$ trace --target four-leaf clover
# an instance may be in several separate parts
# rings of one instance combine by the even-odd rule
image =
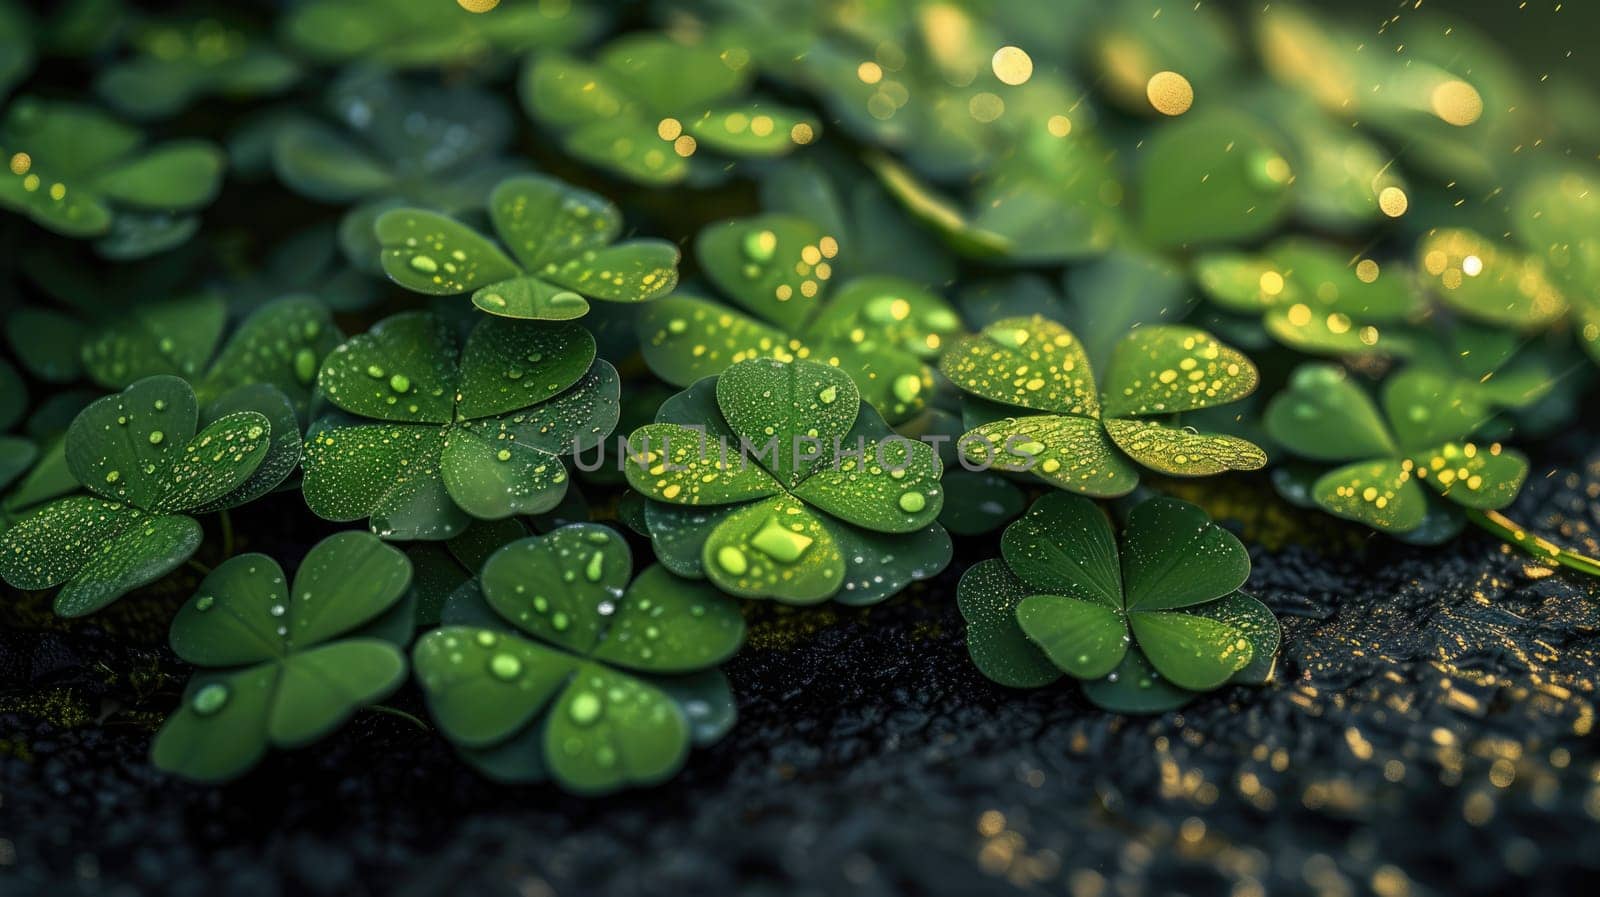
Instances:
[[[725,680],[714,668],[739,649],[746,627],[735,602],[704,584],[679,579],[657,564],[629,582],[633,562],[626,543],[610,528],[575,523],[545,535],[521,539],[501,547],[484,562],[480,579],[482,599],[490,610],[477,625],[447,625],[418,639],[412,661],[435,721],[470,763],[497,780],[528,781],[550,776],[568,790],[589,795],[664,781],[682,767],[690,744],[716,741],[732,724],[732,707]]]
[[[1087,354],[1075,334],[1058,324],[1036,316],[1004,319],[954,343],[940,361],[940,368],[957,386],[990,405],[973,405],[974,414],[991,419],[963,436],[962,449],[970,458],[1002,470],[1026,471],[1055,486],[1093,496],[1117,496],[1131,491],[1138,483],[1138,470],[1122,454],[1147,467],[1168,475],[1199,476],[1264,467],[1266,456],[1259,447],[1236,436],[1206,433],[1154,419],[1221,405],[1249,396],[1259,382],[1256,368],[1243,354],[1195,328],[1172,325],[1140,327],[1129,332],[1114,348],[1103,388],[1098,389]],[[1016,417],[1013,407],[1042,413]]]
[[[483,311],[510,318],[565,320],[585,315],[589,308],[586,298],[618,302],[644,302],[670,292],[677,283],[679,252],[671,242],[643,238],[614,244],[623,226],[616,206],[599,196],[542,176],[521,176],[502,181],[491,194],[489,208],[495,228],[511,255],[471,228],[445,216],[415,208],[393,209],[377,218],[376,235],[382,247],[382,269],[399,285],[429,295],[472,293],[473,304]]]
[[[195,396],[186,381],[168,375],[140,380],[121,393],[97,400],[76,417],[66,435],[65,459],[73,475],[92,495],[63,498],[35,510],[0,536],[0,575],[14,587],[31,590],[61,586],[53,607],[61,616],[80,616],[94,612],[132,590],[160,578],[185,561],[201,543],[200,525],[187,514],[219,510],[245,503],[275,488],[294,466],[268,462],[276,451],[272,421],[258,410],[228,410],[203,423]]]
[[[472,518],[494,519],[546,511],[562,500],[569,478],[561,456],[587,450],[609,435],[618,418],[620,385],[615,368],[596,357],[594,339],[579,325],[482,317],[460,345],[454,326],[429,312],[411,312],[390,317],[335,349],[324,361],[317,381],[328,402],[357,418],[334,415],[315,423],[306,436],[303,494],[311,510],[325,519],[343,521],[368,518],[373,532],[394,539],[447,539],[464,530]]]
[[[233,778],[255,764],[269,745],[285,750],[310,744],[341,725],[356,710],[384,698],[405,680],[406,660],[402,650],[412,636],[411,565],[403,553],[367,533],[352,531],[332,535],[311,548],[289,586],[278,562],[255,552],[231,557],[209,573],[172,622],[169,642],[179,658],[204,669],[193,677],[177,712],[170,717],[153,742],[152,759],[157,767],[193,780],[212,782]]]
[[[1148,499],[1129,513],[1121,549],[1106,516],[1091,500],[1052,492],[1040,498],[1025,516],[1008,526],[1001,538],[1002,558],[983,561],[968,569],[958,585],[958,603],[968,626],[967,640],[970,656],[985,675],[1002,685],[1035,688],[1055,681],[1064,673],[1081,681],[1086,697],[1107,710],[1129,713],[1159,713],[1183,705],[1200,693],[1233,682],[1257,684],[1270,678],[1280,639],[1280,626],[1268,608],[1240,590],[1249,576],[1250,560],[1243,545],[1196,506],[1169,498]]]
[[[848,604],[871,604],[943,569],[952,555],[949,536],[936,521],[943,503],[942,465],[930,445],[896,436],[842,370],[817,362],[756,359],[736,364],[714,378],[706,378],[663,404],[654,422],[630,435],[627,474],[630,485],[651,500],[645,514],[658,559],[678,576],[705,577],[730,594],[808,605],[833,597]]]

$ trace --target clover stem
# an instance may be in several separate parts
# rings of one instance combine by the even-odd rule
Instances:
[[[1467,518],[1484,530],[1538,558],[1600,578],[1600,560],[1577,552],[1562,548],[1547,540],[1531,533],[1525,528],[1496,511],[1482,511],[1466,509]]]
[[[197,559],[191,558],[186,561],[186,565],[198,572],[202,576],[209,575],[213,569]]]
[[[224,509],[219,512],[219,521],[222,535],[223,551],[224,557],[231,557],[234,552],[235,541],[231,517],[228,510]]]
[[[368,706],[369,710],[387,714],[407,720],[425,732],[432,732],[431,727],[421,719],[412,714],[390,706],[381,704],[374,704]]]

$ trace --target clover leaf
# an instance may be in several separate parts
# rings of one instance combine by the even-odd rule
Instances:
[[[356,710],[382,699],[404,682],[407,666],[402,650],[412,635],[411,564],[401,552],[364,532],[341,532],[313,545],[289,585],[278,562],[255,552],[231,557],[209,573],[171,622],[170,645],[180,658],[205,669],[193,676],[178,710],[166,721],[152,745],[151,759],[158,768],[200,782],[219,782],[241,775],[261,758],[269,746],[289,750],[313,743],[344,723]]]
[[[729,220],[701,231],[695,246],[702,271],[739,309],[681,292],[646,306],[637,319],[641,352],[653,372],[668,383],[685,387],[743,360],[759,358],[823,360],[847,372],[865,399],[894,423],[904,421],[922,410],[934,384],[930,363],[946,339],[961,329],[960,319],[942,297],[902,277],[857,276],[830,296],[828,285],[841,250],[837,239],[806,219],[783,214]]]
[[[580,4],[502,4],[486,13],[468,9],[457,3],[418,3],[411,0],[309,0],[296,6],[281,23],[282,38],[297,50],[320,63],[368,60],[399,68],[441,67],[493,59],[496,55],[519,53],[538,47],[558,47],[578,43],[594,30],[600,17],[592,6]]]
[[[373,223],[383,211],[400,205],[424,207],[447,215],[482,207],[495,185],[508,176],[526,171],[527,165],[502,156],[512,138],[511,117],[496,97],[470,88],[421,86],[375,69],[355,67],[339,77],[330,88],[326,101],[332,121],[300,115],[278,125],[272,143],[272,162],[280,180],[297,193],[326,203],[357,204],[342,217],[339,235],[343,251],[352,265],[376,273],[380,254]]]
[[[1422,311],[1407,269],[1400,265],[1380,265],[1375,260],[1355,258],[1336,247],[1300,239],[1279,240],[1260,254],[1229,252],[1205,255],[1195,262],[1195,278],[1213,302],[1230,312],[1260,317],[1264,328],[1282,344],[1306,353],[1324,355],[1409,354],[1415,337],[1405,325]]]
[[[1260,684],[1271,678],[1280,639],[1279,623],[1268,608],[1241,590],[1250,572],[1249,555],[1237,538],[1211,521],[1199,507],[1169,498],[1149,499],[1132,509],[1120,546],[1108,519],[1092,501],[1055,492],[1042,497],[1002,534],[1002,558],[982,561],[966,570],[956,594],[967,627],[967,650],[980,671],[1003,686],[1030,688],[1050,684],[1065,674],[1079,680],[1088,699],[1104,709],[1125,713],[1160,713],[1186,704],[1198,694],[1231,683]]]
[[[593,337],[571,322],[538,322],[483,316],[460,345],[455,329],[433,313],[413,312],[392,316],[339,346],[324,361],[317,379],[322,395],[348,415],[333,415],[315,423],[307,434],[302,490],[309,508],[321,518],[338,521],[367,519],[373,531],[389,539],[447,539],[463,531],[472,518],[494,519],[549,510],[566,494],[569,477],[561,456],[591,448],[609,434],[617,421],[620,384],[614,367],[596,358]]]
[[[218,191],[226,158],[208,141],[180,140],[145,148],[143,134],[90,106],[25,98],[14,102],[0,127],[0,154],[9,168],[0,174],[0,206],[25,216],[46,229],[72,238],[100,238],[101,253],[120,258],[135,257],[170,248],[187,239],[199,223],[192,213],[210,203]]]
[[[1417,253],[1420,267],[1431,279],[1435,294],[1449,307],[1468,318],[1485,325],[1527,332],[1542,329],[1565,316],[1570,308],[1560,288],[1547,274],[1543,260],[1464,229],[1434,229],[1419,242]]]
[[[138,27],[130,39],[138,55],[103,70],[95,86],[108,103],[128,117],[145,120],[169,117],[183,110],[194,99],[206,96],[245,98],[278,93],[292,85],[300,73],[295,61],[270,46],[251,40],[245,32],[229,27],[213,18],[184,23],[153,23]]]
[[[1098,388],[1084,346],[1071,331],[1052,321],[1037,316],[996,321],[977,335],[957,339],[941,359],[940,370],[966,392],[991,406],[974,406],[988,421],[967,432],[960,447],[970,458],[999,470],[1027,472],[1054,486],[1093,496],[1115,496],[1129,493],[1138,483],[1138,470],[1128,459],[1161,473],[1179,476],[1206,476],[1230,470],[1257,470],[1267,462],[1264,452],[1253,443],[1232,435],[1202,432],[1164,420],[1170,416],[1238,401],[1254,391],[1259,377],[1250,359],[1198,329],[1175,325],[1142,326],[1129,332],[1114,348],[1103,387]],[[1013,417],[1016,407],[1036,413]]]
[[[725,592],[749,598],[771,598],[790,604],[812,604],[833,598],[848,604],[873,604],[944,568],[952,554],[949,536],[936,521],[943,504],[942,465],[930,445],[896,436],[842,370],[818,362],[753,359],[731,366],[718,377],[703,379],[662,405],[655,421],[629,436],[628,484],[648,498],[647,523],[658,558],[678,576],[706,577]]]
[[[1600,365],[1600,238],[1600,192],[1600,177],[1591,169],[1569,169],[1541,173],[1523,186],[1516,196],[1514,231],[1531,254],[1545,262],[1544,275],[1556,281],[1570,305],[1571,328],[1581,348]]]
[[[1144,237],[1159,248],[1234,242],[1259,236],[1271,230],[1288,211],[1293,195],[1291,170],[1275,137],[1261,124],[1245,114],[1229,110],[1190,113],[1161,127],[1146,142],[1139,159],[1137,222]]]
[[[559,53],[535,55],[523,71],[520,88],[524,107],[533,118],[562,133],[563,145],[573,156],[633,180],[652,185],[677,183],[690,175],[692,159],[701,148],[731,159],[777,157],[813,140],[821,125],[801,111],[744,97],[754,74],[748,51],[717,46],[713,40],[688,45],[659,34],[637,33],[617,39],[598,50],[593,65]]]
[[[1416,531],[1436,516],[1423,483],[1452,504],[1478,511],[1501,509],[1515,499],[1528,471],[1528,460],[1519,452],[1496,443],[1485,444],[1469,439],[1489,417],[1484,405],[1458,381],[1423,368],[1405,370],[1385,382],[1381,408],[1338,367],[1313,363],[1297,368],[1287,388],[1272,399],[1266,411],[1267,430],[1287,451],[1309,460],[1342,464],[1316,480],[1310,491],[1317,505],[1330,513],[1396,535]]]
[[[290,471],[268,457],[280,451],[274,440],[274,420],[258,410],[231,410],[204,422],[194,393],[186,382],[170,375],[139,380],[121,393],[97,400],[76,417],[66,435],[65,460],[74,478],[92,495],[63,497],[30,513],[0,536],[0,576],[16,588],[30,589],[61,587],[54,604],[57,614],[72,617],[95,612],[132,590],[160,578],[185,561],[199,547],[200,525],[188,515],[242,504],[275,487]]]
[[[490,195],[489,208],[494,227],[510,254],[470,227],[442,215],[415,208],[393,209],[378,217],[374,230],[382,247],[382,267],[391,279],[408,289],[431,295],[471,293],[474,306],[491,314],[522,319],[565,320],[582,316],[589,310],[587,298],[628,303],[648,301],[671,291],[677,283],[678,248],[668,241],[639,239],[616,243],[623,222],[617,207],[600,196],[542,176],[521,176],[502,181]]]
[[[738,651],[746,628],[736,603],[705,584],[682,580],[655,564],[629,582],[633,562],[625,541],[609,528],[575,523],[542,536],[520,539],[496,550],[481,566],[481,594],[493,617],[480,626],[449,625],[422,636],[413,650],[413,666],[435,720],[467,761],[497,780],[526,781],[549,777],[569,791],[593,795],[667,780],[683,766],[690,743],[708,744],[732,725],[732,704],[725,680],[714,668]]]

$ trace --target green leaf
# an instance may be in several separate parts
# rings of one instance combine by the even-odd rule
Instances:
[[[1017,622],[1023,631],[1060,669],[1077,678],[1090,679],[1106,675],[1120,664],[1128,648],[1128,626],[1117,611],[1100,603],[1053,595],[1033,595],[1022,600],[1016,607]]]
[[[783,487],[761,466],[741,456],[737,445],[728,446],[718,442],[718,434],[704,432],[677,424],[659,423],[639,428],[629,438],[629,457],[626,469],[630,486],[652,500],[691,505],[719,505],[737,503],[777,494]]]
[[[199,672],[191,679],[179,708],[163,726],[152,745],[151,760],[157,768],[200,782],[214,783],[233,779],[256,764],[264,754],[268,744],[267,725],[279,670],[273,665],[261,665],[230,672]]]
[[[412,652],[413,667],[426,696],[430,713],[450,740],[470,748],[490,747],[512,737],[549,704],[580,663],[569,655],[516,636],[485,629],[453,626],[432,631],[419,638]]]
[[[721,153],[737,156],[780,156],[792,151],[797,145],[793,135],[795,127],[804,123],[815,134],[820,128],[818,121],[795,109],[749,102],[740,106],[708,109],[683,123],[684,129],[695,137],[701,145]]]
[[[340,345],[325,357],[318,378],[319,391],[335,405],[347,411],[378,420],[447,424],[454,420],[458,377],[458,344],[451,328],[441,319],[428,313],[412,312],[390,316]]]
[[[652,785],[666,780],[678,771],[686,757],[690,741],[689,724],[675,702],[665,692],[631,676],[623,675],[596,664],[582,664],[550,713],[545,734],[545,760],[551,774],[569,789],[581,794],[601,794],[629,785]]]
[[[37,378],[53,383],[69,383],[80,378],[83,374],[81,352],[87,328],[73,317],[50,310],[22,307],[14,310],[6,318],[6,331],[9,345],[22,366]],[[8,390],[11,379],[5,381]]]
[[[633,562],[626,543],[608,528],[589,524],[574,524],[541,536],[523,539],[502,547],[484,563],[481,579],[484,596],[497,613],[526,632],[577,654],[588,655],[594,652],[628,582]]]
[[[308,507],[323,520],[350,521],[368,518],[371,530],[383,537],[401,540],[451,538],[466,528],[470,519],[450,498],[439,470],[446,429],[432,424],[412,425],[380,424],[351,426],[323,420],[308,430],[304,453],[302,491]]]
[[[68,583],[76,596],[66,602],[73,607],[87,607],[78,614],[89,613],[180,565],[200,544],[200,526],[187,517],[153,517],[127,505],[87,496],[72,496],[44,505],[11,525],[0,537],[0,576],[17,589],[45,589]],[[92,566],[108,575],[104,582],[86,582],[82,572]],[[119,557],[128,562],[146,564],[117,571]],[[140,550],[147,547],[157,551],[148,558],[140,557]]]
[[[1431,486],[1442,496],[1460,505],[1479,510],[1493,510],[1502,508],[1514,501],[1526,477],[1529,467],[1526,456],[1514,450],[1502,448],[1498,443],[1486,446],[1475,442],[1453,443],[1443,445],[1416,458],[1417,478]]]
[[[274,744],[281,748],[293,748],[311,743],[340,726],[359,708],[379,700],[391,693],[404,681],[407,670],[404,655],[391,644],[378,639],[357,639],[343,640],[296,653],[283,661],[268,723],[268,732]]]
[[[672,385],[687,386],[704,377],[718,374],[731,365],[751,358],[764,357],[792,360],[801,347],[785,333],[719,304],[682,294],[674,294],[647,305],[640,310],[636,325],[642,354],[652,372]]]
[[[589,65],[559,54],[543,54],[533,58],[523,72],[521,83],[521,95],[525,105],[533,116],[561,127],[570,127],[613,118],[620,114],[631,102],[616,76],[599,66]]]
[[[600,195],[573,187],[553,178],[530,175],[507,179],[497,185],[490,199],[489,210],[496,231],[524,269],[532,272],[548,263],[560,261],[589,250],[597,250],[612,243],[621,232],[622,218],[616,206]]]
[[[1443,442],[1460,440],[1471,435],[1489,419],[1490,413],[1480,397],[1474,394],[1469,383],[1424,368],[1409,368],[1389,378],[1384,385],[1382,401],[1387,418],[1401,448],[1410,451],[1422,451]]]
[[[473,292],[471,299],[475,307],[490,314],[516,319],[549,320],[569,320],[584,316],[589,310],[588,302],[579,294],[534,277],[518,277],[485,286]]]
[[[737,706],[726,675],[715,669],[687,675],[657,677],[651,681],[675,701],[689,723],[692,741],[697,746],[710,746],[731,731],[737,717]]]
[[[1426,494],[1413,477],[1409,463],[1397,459],[1355,462],[1324,474],[1312,487],[1313,495],[1318,505],[1333,515],[1360,522],[1385,532],[1402,533],[1414,530],[1425,521],[1428,507]]]
[[[844,605],[859,606],[877,603],[899,592],[911,583],[935,576],[949,565],[953,552],[953,545],[948,533],[936,523],[915,532],[891,534],[881,533],[826,518],[821,518],[833,537],[846,564],[843,584],[833,599]]]
[[[310,121],[291,121],[279,130],[273,142],[273,162],[278,177],[298,193],[332,203],[346,203],[376,194],[391,187],[396,178],[384,162],[331,128]]]
[[[1017,621],[1016,608],[1029,594],[1028,586],[1010,572],[1005,562],[998,559],[979,561],[964,573],[957,588],[957,600],[967,627],[967,650],[974,663],[983,674],[999,684],[1015,688],[1041,687],[1059,679],[1062,672],[1024,632]]]
[[[160,485],[159,495],[150,509],[161,511],[188,511],[211,506],[245,485],[266,458],[272,442],[271,423],[267,417],[256,411],[241,411],[219,418],[193,437],[180,454],[171,459]],[[152,437],[162,432],[154,429]]]
[[[735,56],[710,43],[684,44],[657,33],[637,32],[612,41],[601,50],[599,59],[604,69],[611,73],[630,97],[636,98],[654,114],[712,104],[740,90],[752,74],[749,68],[736,65]]]
[[[1064,283],[1066,294],[1081,298],[1067,307],[1067,316],[1062,319],[1081,340],[1093,366],[1099,370],[1106,370],[1119,339],[1136,327],[1179,321],[1186,317],[1198,301],[1179,269],[1170,262],[1154,254],[1121,250],[1069,270]]]
[[[785,363],[767,359],[754,359],[731,367],[716,380],[716,400],[733,432],[759,452],[767,452],[765,466],[786,486],[792,488],[831,457],[836,438],[842,440],[855,424],[860,408],[859,393],[848,375],[837,369],[817,362],[801,361]],[[819,449],[814,455],[807,449]]]
[[[1248,553],[1236,537],[1210,520],[1202,509],[1186,502],[1163,498],[1144,502],[1131,511],[1124,539],[1123,568],[1127,609],[1131,612],[1170,610],[1213,600],[1238,589],[1248,577],[1251,567]]]
[[[1263,684],[1272,676],[1281,639],[1281,628],[1275,616],[1262,602],[1243,592],[1234,592],[1216,601],[1186,609],[1186,614],[1209,618],[1225,625],[1242,635],[1251,645],[1250,662],[1233,674],[1229,681],[1250,684]]]
[[[939,481],[944,468],[930,444],[895,435],[871,406],[863,403],[853,427],[840,439],[845,449],[836,455],[828,446],[829,459],[793,488],[793,494],[834,517],[854,525],[881,532],[906,533],[925,528],[936,520],[945,500]]]
[[[567,492],[568,474],[560,458],[554,454],[511,438],[500,421],[466,421],[446,431],[441,458],[441,475],[451,498],[462,510],[479,519],[501,519],[516,514],[539,514],[555,507]]]
[[[702,551],[703,570],[719,588],[737,596],[751,598],[772,598],[790,604],[813,604],[832,597],[843,584],[845,562],[838,544],[823,521],[798,500],[781,495],[741,506],[718,524],[705,541]]]
[[[693,672],[715,666],[730,658],[744,641],[745,623],[736,603],[707,585],[677,578],[660,565],[653,565],[638,575],[616,602],[604,639],[593,652],[593,658],[622,668],[655,673]]]
[[[282,484],[299,463],[302,450],[302,438],[294,408],[289,399],[274,386],[262,383],[238,387],[205,406],[201,421],[207,428],[222,419],[246,412],[258,414],[268,422],[269,441],[266,453],[247,478],[229,491],[203,504],[187,510],[198,514],[244,505],[272,491]]]
[[[547,265],[541,273],[552,281],[586,296],[609,301],[630,303],[645,302],[670,292],[677,285],[679,252],[676,246],[663,240],[633,240],[604,249],[586,250],[563,261]]]
[[[677,153],[671,143],[658,139],[657,126],[637,116],[636,112],[610,120],[599,120],[580,126],[567,135],[564,144],[569,153],[592,164],[612,170],[638,182],[656,186],[678,183],[690,173],[690,160]]]
[[[1228,681],[1235,673],[1249,665],[1253,656],[1253,645],[1237,630],[1219,621],[1193,614],[1160,612],[1136,612],[1129,615],[1130,624],[1141,651],[1164,678],[1180,688],[1202,691],[1213,689]]]
[[[964,435],[959,444],[960,450],[972,461],[995,470],[1028,473],[1054,486],[1094,497],[1112,497],[1128,494],[1138,483],[1138,470],[1121,455],[1109,439],[1101,422],[1088,417],[1065,415],[1033,415],[1015,418],[1006,418],[976,427]]]
[[[1418,244],[1418,257],[1422,270],[1433,279],[1434,291],[1449,307],[1485,324],[1524,330],[1539,330],[1567,313],[1567,301],[1558,286],[1550,280],[1541,261],[1491,241],[1468,229],[1440,229],[1429,232]]]
[[[1148,714],[1163,713],[1185,705],[1197,695],[1193,692],[1183,689],[1159,675],[1138,647],[1131,647],[1118,668],[1104,678],[1084,681],[1082,685],[1085,695],[1095,705],[1111,712],[1130,714]]]
[[[179,610],[170,627],[170,642],[174,652],[182,659],[195,665],[220,667],[257,663],[283,656],[290,650],[285,613],[293,607],[281,568],[270,556],[249,552],[229,558],[204,577],[195,594]]]
[[[568,322],[532,322],[490,317],[481,319],[469,334],[460,362],[459,396],[456,400],[455,417],[476,419],[505,414],[549,400],[580,381],[589,371],[596,354],[594,338],[580,325]]]
[[[402,208],[384,212],[376,221],[375,232],[383,250],[381,258],[384,271],[395,282],[408,289],[430,295],[449,295],[468,292],[518,276],[523,272],[494,243],[471,228],[444,215],[418,208]]]
[[[1004,319],[985,327],[981,335],[956,339],[940,360],[940,370],[960,388],[984,399],[1036,410],[1060,412],[1089,417],[1099,416],[1100,406],[1093,375],[1083,346],[1069,330],[1041,316]]]
[[[128,205],[151,210],[191,210],[208,204],[216,197],[227,159],[220,149],[205,141],[173,141],[109,168],[95,178],[93,186],[112,200]]]
[[[1353,382],[1341,367],[1322,364],[1301,365],[1294,371],[1287,389],[1273,398],[1266,411],[1265,422],[1271,438],[1298,456],[1320,461],[1340,461],[1393,455],[1398,448],[1376,404],[1363,389]]]
[[[38,456],[38,448],[30,441],[20,437],[0,436],[0,493],[18,477],[29,470]]]
[[[141,507],[153,507],[166,481],[164,474],[184,450],[185,443],[194,434],[198,417],[197,401],[187,384],[177,377],[159,376],[138,381],[120,394],[99,399],[81,412],[69,428],[66,439],[66,458],[75,477],[89,489],[111,500],[127,501]]]
[[[1112,418],[1104,421],[1105,429],[1117,446],[1140,464],[1165,474],[1176,476],[1208,476],[1232,470],[1259,470],[1267,464],[1266,453],[1253,443],[1233,435],[1197,432],[1188,427],[1178,428],[1151,421]]]
[[[1138,222],[1146,238],[1158,246],[1169,247],[1239,241],[1269,232],[1288,209],[1292,194],[1290,169],[1280,148],[1264,128],[1242,112],[1218,111],[1186,115],[1174,122],[1164,124],[1140,152],[1138,179]]]
[[[807,219],[786,215],[770,214],[748,218],[727,220],[704,228],[696,239],[695,250],[704,274],[726,295],[759,318],[792,331],[802,326],[820,305],[838,249],[837,241]]]
[[[1096,602],[1116,612],[1123,607],[1123,585],[1115,536],[1105,515],[1093,502],[1079,497],[1048,493],[1035,502],[1026,514],[1007,527],[1000,540],[1006,564],[1035,593],[1059,593],[1082,601]],[[1090,675],[1073,673],[1080,678],[1094,678],[1104,673]]]
[[[1255,366],[1243,354],[1195,328],[1163,325],[1134,329],[1118,343],[1104,381],[1105,414],[1109,417],[1174,413],[1229,403],[1250,395],[1260,381]]]

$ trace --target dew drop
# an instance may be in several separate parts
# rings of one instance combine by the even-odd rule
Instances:
[[[502,652],[492,655],[489,664],[490,672],[494,677],[503,681],[508,681],[516,678],[522,673],[522,664],[519,658],[511,654]]]
[[[226,685],[219,683],[211,683],[198,690],[192,699],[191,706],[195,713],[202,716],[210,716],[221,710],[227,702],[230,696],[230,690]]]

